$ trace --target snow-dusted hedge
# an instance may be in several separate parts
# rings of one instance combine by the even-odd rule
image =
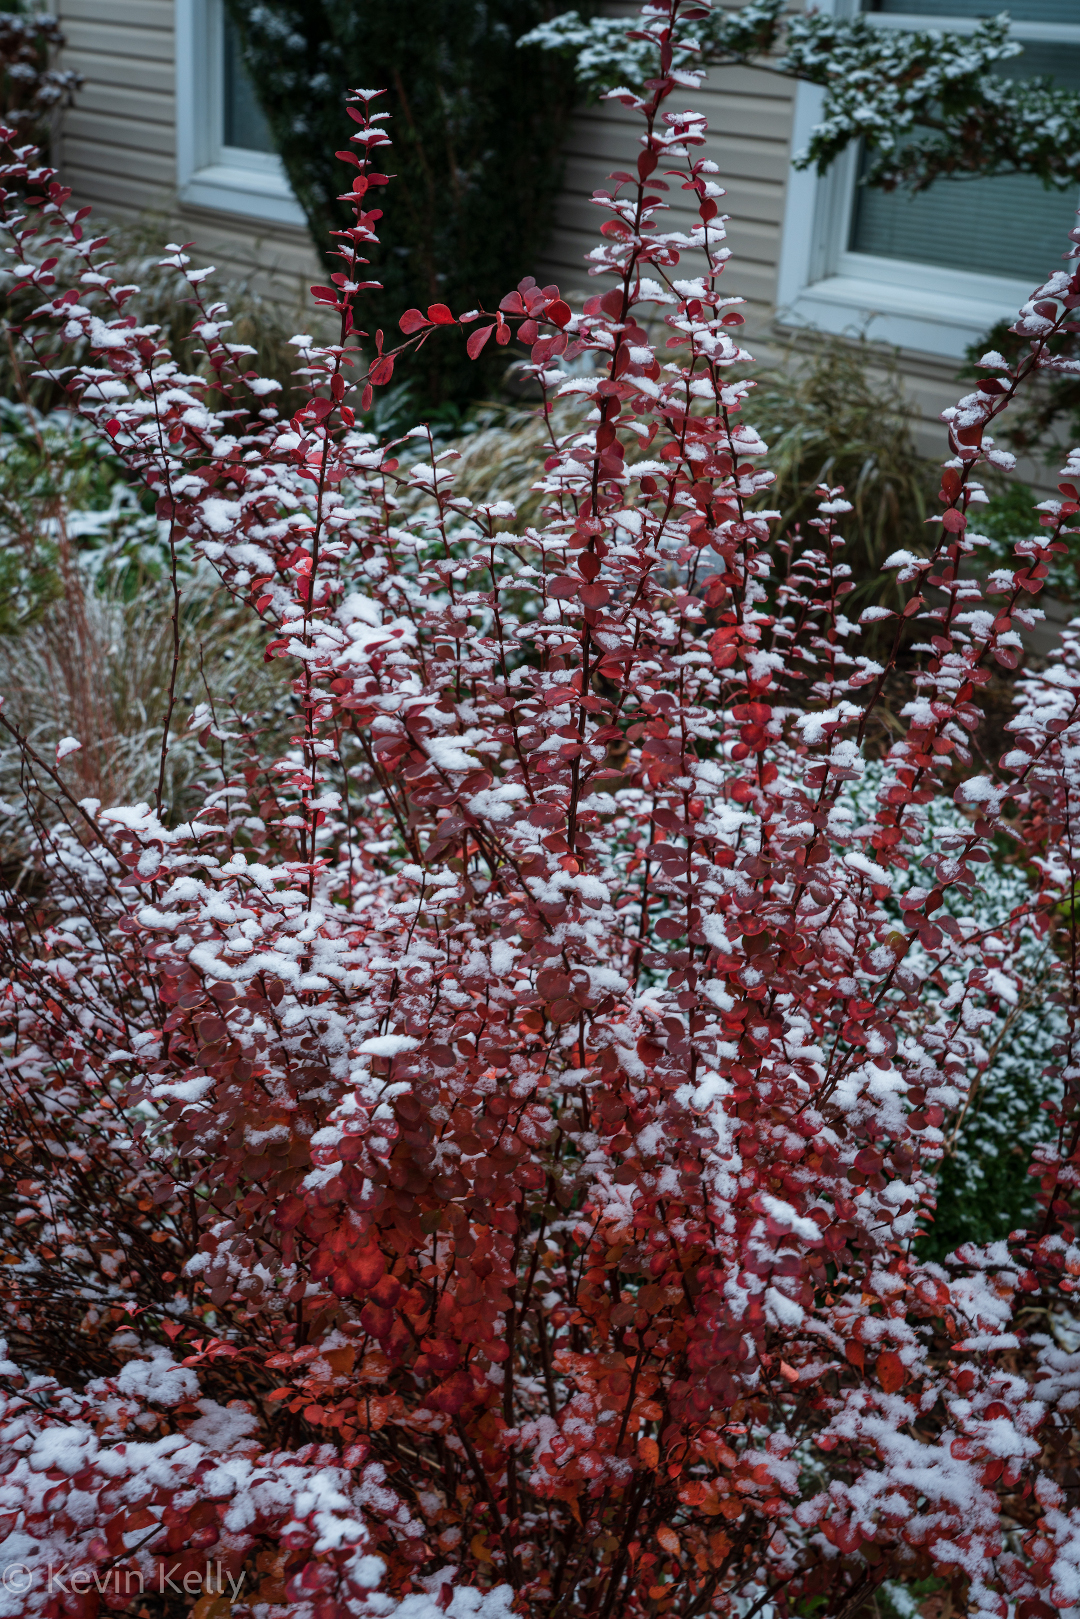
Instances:
[[[179,1614],[186,1580],[200,1619],[464,1615],[853,1614],[878,1590],[938,1577],[968,1614],[1031,1619],[1080,1607],[1080,1515],[1072,1499],[1080,1370],[1069,1307],[1080,1276],[1076,875],[1080,636],[1070,630],[1048,670],[1021,679],[1009,753],[989,768],[975,761],[979,694],[993,663],[1014,670],[1051,560],[1078,530],[1080,453],[1007,566],[979,569],[980,469],[1011,465],[991,434],[1080,302],[1080,276],[1058,269],[1019,314],[1023,360],[983,359],[984,381],[946,416],[949,447],[927,551],[890,557],[907,605],[848,618],[843,491],[824,488],[812,531],[777,535],[763,441],[746,421],[737,300],[723,295],[724,229],[700,116],[679,110],[695,76],[671,66],[688,6],[648,7],[659,76],[619,97],[640,121],[636,153],[599,204],[598,291],[579,312],[528,277],[492,311],[406,310],[399,340],[361,329],[386,142],[373,93],[355,92],[350,228],[320,306],[341,321],[338,343],[296,337],[307,396],[289,418],[178,247],[216,394],[135,320],[67,194],[33,150],[11,150],[0,175],[15,276],[43,297],[36,357],[154,499],[172,556],[177,641],[183,632],[182,557],[209,562],[294,680],[297,732],[276,755],[249,719],[201,705],[191,720],[211,758],[182,821],[163,803],[169,753],[183,718],[171,698],[149,801],[115,806],[70,791],[76,736],[43,753],[0,713],[23,758],[35,866],[5,893],[0,936],[5,1363],[0,1431],[0,1553],[27,1578],[6,1612],[93,1615],[110,1606]],[[524,343],[538,387],[580,412],[538,461],[539,521],[454,494],[454,459],[421,428],[390,446],[357,429],[356,414],[420,346]],[[1031,1227],[926,1263],[916,1251],[950,1135],[986,1080],[1012,1008],[1046,1004],[1047,1073],[1024,1072],[1034,1187]],[[885,688],[909,671],[901,734],[868,777],[865,731]],[[693,231],[664,231],[662,200],[677,185],[698,198]],[[79,286],[54,285],[50,238],[85,256]],[[87,341],[92,360],[65,371],[64,344]]]

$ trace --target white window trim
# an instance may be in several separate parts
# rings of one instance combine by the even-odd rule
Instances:
[[[838,335],[865,335],[897,348],[957,361],[997,320],[1012,319],[1034,289],[1029,281],[955,270],[922,263],[855,253],[847,250],[858,156],[853,146],[821,178],[813,171],[789,170],[777,284],[777,318],[781,325],[812,328]],[[795,97],[791,157],[806,149],[813,126],[821,120],[824,91],[816,86],[800,83]],[[900,14],[870,13],[867,17],[877,25],[969,32],[977,25],[974,21]],[[1019,39],[1080,41],[1080,25],[1013,22],[1012,33]],[[819,0],[820,11],[851,15],[855,8],[843,0]],[[1059,266],[1047,264],[1047,275]]]
[[[306,227],[305,216],[290,187],[279,156],[225,145],[223,141],[224,113],[222,102],[222,0],[176,0],[176,136],[178,196],[185,203],[275,224]]]

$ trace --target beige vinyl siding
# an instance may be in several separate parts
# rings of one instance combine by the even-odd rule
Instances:
[[[74,108],[65,115],[57,151],[58,164],[78,203],[90,203],[104,219],[129,220],[141,215],[160,215],[160,238],[192,241],[197,263],[214,263],[224,275],[249,282],[256,290],[297,311],[308,302],[308,285],[321,277],[317,255],[307,232],[301,228],[253,221],[213,210],[176,204],[176,138],[174,0],[59,0],[55,7],[68,40],[62,64],[78,71],[85,81]]]
[[[775,322],[776,278],[790,160],[794,85],[765,72],[734,67],[711,70],[699,92],[687,91],[685,104],[703,112],[709,127],[704,153],[719,165],[715,178],[726,190],[720,210],[729,216],[726,244],[732,252],[721,283],[728,294],[745,298],[746,339],[756,359],[767,365],[797,364],[807,333],[780,331]],[[573,294],[611,286],[610,278],[590,278],[585,256],[596,243],[607,212],[588,201],[593,191],[606,187],[610,171],[634,169],[642,125],[640,118],[617,103],[604,102],[581,109],[574,118],[566,149],[566,168],[553,236],[539,272]],[[910,351],[896,356],[903,386],[916,411],[915,434],[920,451],[937,461],[949,452],[940,412],[975,385],[957,380],[957,363]],[[696,221],[696,209],[687,206],[686,195],[676,188],[667,195],[672,211],[659,217],[658,227],[688,231]],[[1045,485],[1049,474],[1043,466],[1026,461],[1020,474],[1038,487]],[[752,397],[746,412],[753,419]]]
[[[785,190],[789,164],[794,84],[764,71],[734,66],[710,69],[700,89],[675,90],[666,107],[674,111],[689,107],[704,114],[709,128],[703,154],[718,164],[715,180],[727,191],[719,210],[729,216],[727,242],[732,256],[723,278],[726,291],[747,300],[746,316],[750,330],[760,330],[772,322]],[[590,279],[584,255],[597,243],[605,213],[588,200],[596,189],[605,188],[610,171],[634,169],[643,124],[639,116],[617,102],[603,101],[578,110],[565,147],[566,167],[553,235],[541,267],[567,291],[596,290],[603,278]],[[675,181],[671,181],[670,212],[659,216],[657,227],[688,231],[697,223],[697,214]],[[601,10],[609,16],[634,16],[641,0],[603,0]],[[719,0],[727,9],[738,9],[745,0]]]
[[[56,155],[78,202],[90,202],[106,220],[159,212],[161,239],[192,240],[197,261],[244,279],[296,311],[299,326],[311,319],[307,287],[321,273],[313,245],[305,230],[243,219],[213,210],[176,206],[174,0],[60,0],[56,8],[69,41],[64,60],[86,80],[75,107],[66,115]],[[709,126],[705,154],[717,162],[732,256],[723,278],[724,289],[747,300],[747,337],[756,356],[773,363],[783,355],[786,338],[773,325],[777,264],[789,167],[793,89],[789,82],[756,70],[728,68],[711,71],[700,91],[687,91],[683,102],[704,112]],[[566,146],[565,176],[552,238],[539,264],[521,266],[573,294],[597,290],[605,282],[589,277],[585,254],[597,243],[605,214],[588,199],[614,169],[633,169],[641,121],[616,102],[582,107],[574,118]],[[906,387],[919,412],[919,446],[937,458],[946,452],[938,413],[962,392],[953,365],[919,353],[899,357]],[[690,230],[697,214],[677,187],[667,194],[672,210],[660,219],[677,229]],[[1043,468],[1024,469],[1033,482],[1046,481]]]
[[[56,8],[68,40],[62,64],[79,72],[85,81],[74,108],[64,116],[59,152],[60,167],[80,202],[89,202],[115,215],[168,207],[175,184],[173,5],[170,0],[61,0]]]
[[[729,215],[727,244],[733,256],[724,274],[725,291],[748,300],[747,318],[752,328],[759,328],[770,318],[775,298],[776,269],[790,141],[792,95],[789,83],[757,70],[726,68],[712,71],[699,91],[685,91],[685,103],[672,99],[671,107],[691,106],[705,114],[709,129],[703,153],[718,165],[719,173],[712,177],[726,189],[720,211]],[[558,204],[555,229],[541,268],[565,289],[575,291],[598,285],[590,280],[585,256],[596,243],[606,214],[588,199],[595,190],[605,188],[612,170],[632,170],[640,147],[641,118],[617,102],[601,102],[576,113],[567,144],[563,191]],[[698,216],[675,179],[666,197],[671,211],[658,216],[658,229],[691,230]]]

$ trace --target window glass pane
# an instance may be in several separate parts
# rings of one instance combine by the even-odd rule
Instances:
[[[1000,0],[875,0],[863,6],[863,11],[926,16],[932,16],[946,26],[950,17],[967,19],[993,17],[1006,9],[1014,22],[1080,23],[1080,7],[1075,0],[1009,0],[1003,5]]]
[[[1080,196],[1075,189],[1047,191],[1035,176],[1017,175],[988,179],[944,179],[916,197],[904,192],[887,193],[862,187],[857,190],[849,245],[852,251],[1040,282],[1062,264],[1067,232],[1075,225]],[[1001,71],[1009,76],[1051,75],[1059,84],[1080,89],[1080,46],[1028,41],[1022,56],[1001,64]]]
[[[224,145],[262,152],[274,152],[274,146],[270,131],[256,98],[254,89],[239,50],[234,28],[226,16],[224,20],[223,73]]]

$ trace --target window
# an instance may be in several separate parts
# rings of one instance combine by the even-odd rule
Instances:
[[[226,15],[223,19],[223,60],[222,67],[223,123],[223,143],[225,147],[247,152],[270,153],[274,150],[271,134],[255,94],[254,88],[241,56],[235,28]]]
[[[241,58],[221,0],[176,0],[177,167],[179,196],[184,202],[274,223],[303,226],[306,218],[292,193]]]
[[[1014,316],[1035,285],[1060,266],[1080,198],[1074,191],[1046,191],[1033,175],[939,182],[918,196],[872,190],[857,185],[861,154],[850,149],[826,176],[791,173],[779,272],[778,304],[781,320],[839,333],[857,331],[898,346],[955,360],[997,320]],[[1075,0],[1012,0],[1013,34],[1024,44],[1024,54],[999,65],[1010,76],[1049,74],[1063,84],[1080,89],[1080,11]],[[959,32],[1001,9],[997,0],[878,0],[863,7],[880,27],[937,27]],[[820,114],[821,91],[800,84],[796,100],[793,151],[802,148]]]

